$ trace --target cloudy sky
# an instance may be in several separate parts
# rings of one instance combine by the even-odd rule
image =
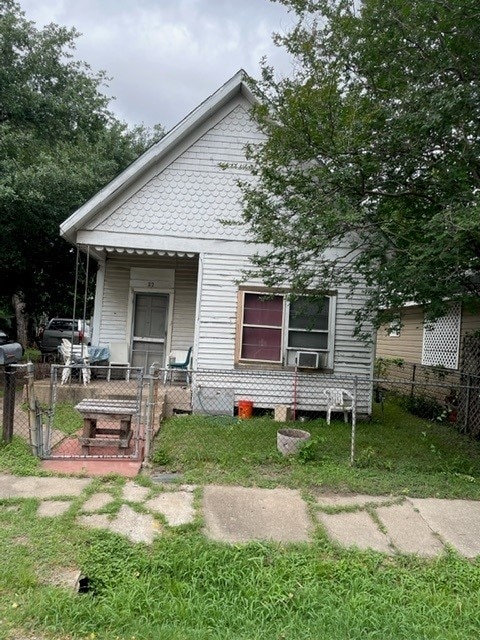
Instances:
[[[106,93],[117,97],[111,106],[118,117],[132,125],[143,123],[149,126],[159,122],[168,130],[242,67],[254,77],[259,77],[259,59],[265,55],[282,76],[289,73],[290,63],[285,53],[272,44],[272,32],[285,32],[294,24],[294,17],[281,5],[269,0],[18,0],[27,17],[40,27],[51,22],[78,29],[82,35],[77,41],[77,56],[89,63],[94,71],[105,70],[112,79]]]

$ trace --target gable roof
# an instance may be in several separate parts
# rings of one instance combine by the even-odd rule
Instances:
[[[143,154],[76,211],[60,225],[60,235],[74,244],[76,239],[76,232],[81,228],[101,209],[107,205],[121,192],[127,188],[167,154],[196,128],[202,124],[232,99],[236,94],[241,94],[253,105],[256,100],[246,82],[247,76],[246,72],[241,69],[221,87],[188,115],[159,141],[146,150]]]

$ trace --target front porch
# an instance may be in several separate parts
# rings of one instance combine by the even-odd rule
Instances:
[[[36,400],[43,406],[50,406],[53,400],[56,405],[70,403],[75,405],[86,399],[119,400],[136,398],[139,393],[141,398],[141,408],[142,416],[146,416],[146,405],[148,398],[149,379],[143,379],[139,389],[139,380],[92,380],[87,386],[75,381],[62,385],[58,382],[54,383],[47,379],[45,380],[37,380],[34,384]],[[171,416],[175,413],[187,413],[192,411],[192,394],[191,387],[176,381],[166,385],[155,381],[155,390],[154,405],[155,417],[157,424],[166,417]]]

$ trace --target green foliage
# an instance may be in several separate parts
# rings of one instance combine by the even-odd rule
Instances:
[[[5,0],[0,7],[0,55],[2,62],[0,73],[0,217],[2,221],[2,240],[9,250],[0,252],[0,278],[4,305],[9,304],[12,294],[18,293],[26,300],[28,313],[71,314],[75,266],[74,254],[69,246],[59,236],[59,224],[136,157],[149,144],[162,133],[158,130],[151,133],[140,126],[132,131],[114,118],[108,107],[109,100],[101,91],[107,80],[105,72],[93,73],[86,63],[75,61],[72,54],[79,32],[53,24],[40,29],[26,19],[18,3],[13,0]]]
[[[42,355],[40,351],[38,349],[34,348],[28,348],[24,350],[24,354],[22,359],[25,363],[26,362],[38,363],[42,361]]]
[[[249,151],[256,180],[244,183],[244,218],[258,241],[270,244],[274,248],[256,257],[256,268],[268,286],[293,284],[295,292],[310,286],[326,292],[346,283],[352,288],[367,287],[368,306],[355,310],[358,331],[368,319],[378,325],[395,317],[395,309],[411,299],[424,305],[430,318],[445,314],[445,299],[479,299],[480,245],[480,97],[478,91],[480,60],[478,0],[463,0],[448,3],[429,0],[365,0],[360,4],[347,0],[281,0],[298,16],[298,24],[288,33],[275,39],[296,59],[293,76],[276,80],[273,69],[265,65],[261,82],[251,84],[262,102],[254,112],[267,141]],[[344,247],[340,252],[324,252],[331,245]]]
[[[75,410],[74,405],[70,403],[60,403],[55,406],[54,428],[68,435],[72,434],[83,428],[83,420],[81,414]]]
[[[237,545],[216,544],[195,533],[173,533],[161,537],[149,548],[131,543],[107,531],[97,531],[78,526],[71,517],[37,518],[35,500],[22,503],[1,505],[3,551],[0,578],[0,607],[4,637],[67,637],[97,640],[168,638],[174,640],[271,640],[357,639],[377,636],[387,640],[414,638],[469,640],[479,634],[480,577],[478,561],[469,561],[450,553],[431,561],[411,556],[386,557],[382,554],[340,549],[320,538],[308,545],[278,545],[262,542]],[[65,567],[78,567],[90,580],[92,590],[82,595],[57,585],[55,579]]]
[[[321,456],[320,451],[320,447],[324,440],[317,437],[315,438],[311,438],[304,442],[300,447],[297,454],[298,460],[303,463],[313,462],[314,460],[318,460]]]
[[[7,444],[0,442],[0,471],[10,473],[17,475],[34,475],[39,471],[40,465],[40,461],[31,452],[29,445],[21,438],[14,436],[11,443]]]
[[[423,395],[418,395],[416,396],[409,396],[404,398],[404,406],[412,414],[425,419],[433,421],[439,421],[444,419],[446,414],[445,407],[441,405],[438,401],[433,398]]]

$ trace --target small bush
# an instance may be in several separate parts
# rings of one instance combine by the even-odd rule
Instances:
[[[405,399],[404,405],[407,411],[421,418],[433,421],[439,421],[444,419],[445,415],[445,409],[439,402],[434,399],[424,395],[418,396],[410,396]]]

